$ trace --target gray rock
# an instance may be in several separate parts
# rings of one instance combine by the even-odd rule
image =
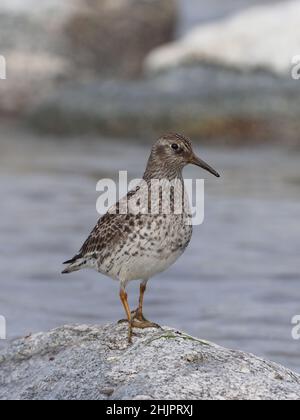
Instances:
[[[60,80],[66,78],[68,74],[72,73],[70,64],[64,53],[69,47],[66,39],[63,35],[63,26],[75,13],[79,13],[79,0],[73,3],[69,0],[64,2],[56,0],[46,0],[42,2],[37,0],[8,1],[4,0],[0,5],[0,50],[7,63],[7,80],[0,83],[0,112],[13,113],[19,112],[55,87]]]
[[[133,344],[129,346],[126,339],[127,325],[123,324],[102,327],[90,326],[65,326],[47,333],[41,333],[13,342],[0,356],[0,399],[32,400],[59,399],[115,399],[206,399],[223,400],[243,399],[300,400],[300,376],[280,366],[245,353],[229,350],[166,327],[160,330],[137,331]]]
[[[0,110],[4,113],[20,113],[41,98],[47,96],[55,87],[59,87],[65,81],[86,80],[101,76],[133,76],[141,71],[144,58],[153,48],[172,40],[177,19],[177,8],[174,0],[36,0],[3,0],[0,4],[0,54],[5,57],[7,64],[7,80],[0,83]]]
[[[263,69],[287,78],[291,78],[292,59],[297,53],[299,47],[300,31],[299,21],[300,5],[299,0],[291,0],[268,5],[259,5],[212,23],[200,25],[188,33],[180,40],[152,51],[146,61],[146,68],[150,71],[159,71],[189,63],[209,63],[245,71],[251,71],[259,69]]]
[[[156,47],[174,39],[177,19],[177,9],[175,0],[84,0],[90,7],[83,13],[75,15],[65,26],[65,33],[71,45],[71,56],[76,66],[86,71],[91,69],[94,74],[111,77],[131,77],[140,75],[143,68],[143,62],[147,54]]]

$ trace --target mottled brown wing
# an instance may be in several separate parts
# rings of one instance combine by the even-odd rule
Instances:
[[[105,250],[109,250],[113,249],[116,244],[119,244],[125,240],[127,236],[126,227],[127,226],[129,217],[127,215],[111,214],[107,213],[100,219],[88,238],[82,247],[79,253],[80,257],[91,256],[91,255],[96,258]]]
[[[63,263],[72,265],[63,271],[66,273],[82,268],[86,264],[89,259],[95,259],[100,261],[114,251],[115,247],[119,247],[123,245],[134,227],[137,216],[130,214],[118,214],[120,205],[118,202],[114,208],[115,212],[110,211],[100,218],[98,222],[85,242],[77,255],[70,260]],[[139,187],[129,192],[124,199],[129,200],[134,197],[135,193],[140,190]]]

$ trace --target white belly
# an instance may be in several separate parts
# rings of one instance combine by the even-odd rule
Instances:
[[[149,255],[145,255],[138,257],[133,257],[126,263],[123,266],[120,273],[120,279],[125,279],[126,283],[133,280],[145,279],[149,279],[154,276],[164,271],[177,261],[177,260],[182,254],[181,250],[180,252],[173,253],[165,258],[160,258],[153,256]]]

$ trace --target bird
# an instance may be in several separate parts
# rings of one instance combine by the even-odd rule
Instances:
[[[143,178],[140,183],[101,217],[78,253],[71,259],[65,262],[67,268],[61,273],[68,274],[88,267],[119,282],[119,296],[125,311],[128,328],[128,342],[132,344],[133,328],[159,328],[158,324],[148,321],[144,316],[143,310],[144,298],[149,279],[166,270],[175,263],[184,252],[191,241],[193,230],[189,198],[184,186],[183,169],[190,164],[195,165],[209,172],[219,178],[220,174],[194,153],[191,140],[182,134],[174,133],[167,133],[159,138],[153,145]],[[136,310],[131,311],[128,301],[127,286],[132,280],[140,280],[139,304]]]

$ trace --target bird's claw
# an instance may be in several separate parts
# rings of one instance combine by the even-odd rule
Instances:
[[[127,323],[129,324],[128,331],[128,340],[129,344],[132,344],[132,338],[134,334],[133,332],[133,328],[142,329],[152,328],[156,328],[161,329],[160,325],[147,320],[143,315],[141,311],[137,310],[136,311],[132,311],[132,316],[131,321],[126,320],[128,319],[123,319],[119,321],[118,320],[118,324]]]

